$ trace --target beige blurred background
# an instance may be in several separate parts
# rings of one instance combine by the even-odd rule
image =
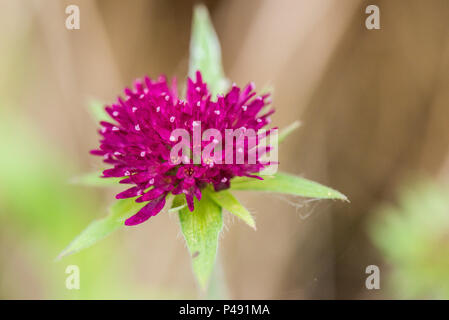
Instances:
[[[230,298],[240,299],[374,299],[391,297],[386,291],[365,289],[365,266],[372,264],[383,266],[384,260],[368,239],[365,226],[374,208],[383,201],[394,201],[395,189],[413,174],[447,180],[449,172],[449,71],[449,0],[366,1],[358,0],[280,0],[219,0],[206,2],[222,45],[225,72],[230,79],[241,85],[253,80],[259,89],[269,86],[274,87],[274,125],[282,127],[298,119],[303,125],[281,147],[280,168],[326,184],[346,194],[352,202],[312,201],[241,192],[238,197],[256,215],[257,233],[226,213],[226,227],[221,236],[220,254]],[[193,1],[100,0],[96,1],[0,0],[0,107],[10,112],[21,112],[39,133],[42,140],[72,163],[66,175],[77,175],[101,167],[98,159],[87,154],[97,143],[96,124],[89,116],[86,104],[91,97],[110,103],[136,78],[147,74],[154,77],[162,73],[183,81],[187,72],[189,38]],[[109,284],[119,282],[135,293],[134,298],[197,297],[188,254],[181,236],[177,216],[163,213],[139,227],[117,232],[90,251],[93,257],[103,249],[102,268],[91,271],[89,255],[81,272]],[[22,242],[22,221],[9,216],[15,212],[3,212],[0,241],[0,298],[77,298],[71,293],[64,293],[64,284],[53,283],[54,290],[45,290],[52,273],[43,278],[33,268],[33,263],[47,257],[38,255],[42,243],[31,238]],[[86,221],[103,216],[114,195],[113,191],[73,187],[86,198],[95,199]],[[81,30],[66,30],[64,8],[70,4],[79,5],[81,14]],[[367,30],[365,9],[371,3],[380,7],[381,30]],[[52,267],[53,276],[63,279],[66,264],[78,262],[75,256]],[[53,242],[47,256],[56,256],[67,244]],[[114,297],[129,298],[119,284],[113,287]],[[68,228],[65,240],[75,237],[84,227]],[[117,271],[106,273],[102,271],[115,264],[121,265]],[[27,148],[29,141],[24,141],[12,148]],[[99,293],[88,298],[110,297]],[[2,150],[2,157],[8,157],[8,150]]]

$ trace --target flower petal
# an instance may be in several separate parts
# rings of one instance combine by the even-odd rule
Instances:
[[[140,197],[141,198],[136,199],[136,202],[143,202],[156,199],[166,192],[161,188],[155,188],[150,190]]]
[[[160,198],[155,199],[146,205],[136,214],[132,216],[125,221],[125,225],[130,226],[137,225],[142,223],[149,219],[151,217],[156,215],[162,210],[165,205],[166,199],[166,194],[163,195],[159,197]]]
[[[137,187],[132,187],[116,195],[116,199],[122,199],[129,198],[137,196],[139,192],[141,189]]]

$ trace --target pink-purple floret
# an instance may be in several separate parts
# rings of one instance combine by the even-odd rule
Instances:
[[[173,164],[170,160],[170,150],[178,142],[170,140],[172,130],[182,128],[192,134],[193,122],[200,121],[203,131],[209,128],[215,128],[225,136],[225,129],[251,128],[256,131],[268,125],[273,109],[258,117],[261,110],[270,103],[269,94],[256,97],[253,84],[248,85],[242,90],[234,84],[226,95],[219,95],[214,99],[202,79],[200,71],[196,73],[196,82],[188,77],[186,99],[182,100],[178,98],[176,82],[169,86],[165,77],[161,76],[157,81],[145,77],[143,81],[136,81],[133,90],[125,88],[125,100],[119,97],[117,103],[105,108],[114,121],[108,122],[102,120],[100,133],[102,137],[99,149],[90,151],[95,155],[102,156],[105,163],[114,167],[103,171],[103,177],[123,177],[120,183],[134,186],[116,195],[117,199],[136,197],[136,202],[148,202],[139,212],[126,220],[124,225],[136,225],[159,213],[164,207],[167,195],[171,193],[175,195],[184,193],[190,211],[194,210],[194,197],[201,201],[201,190],[209,184],[217,191],[229,188],[232,177],[241,176],[260,178],[256,174],[267,165],[257,157],[256,164],[225,164],[223,151],[223,164],[204,163],[198,164]],[[202,148],[211,142],[202,142]],[[245,148],[245,154],[249,150]]]

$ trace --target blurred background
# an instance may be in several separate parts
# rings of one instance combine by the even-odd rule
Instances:
[[[226,213],[219,251],[226,287],[226,297],[238,299],[356,299],[449,298],[449,73],[449,0],[405,0],[397,1],[333,0],[305,1],[295,0],[205,1],[222,44],[225,73],[240,86],[254,80],[259,90],[268,86],[274,88],[274,125],[282,127],[300,119],[302,127],[288,138],[280,150],[280,169],[321,182],[346,194],[352,202],[312,201],[268,195],[240,192],[237,197],[255,214],[258,228],[256,232]],[[137,228],[124,228],[87,250],[54,263],[55,256],[92,220],[104,216],[117,190],[71,185],[70,179],[102,167],[99,159],[87,153],[98,144],[97,125],[86,108],[91,98],[110,103],[135,79],[147,74],[156,78],[161,72],[182,82],[187,72],[190,29],[193,1],[100,0],[96,1],[0,0],[0,289],[1,299],[106,299],[170,299],[199,297],[176,214],[162,213]],[[81,30],[65,29],[65,7],[73,3],[80,7]],[[372,3],[380,7],[380,30],[365,29],[365,8]],[[67,265],[80,266],[80,290],[67,290],[65,284]],[[380,290],[368,290],[365,285],[368,265],[378,265],[380,272]]]

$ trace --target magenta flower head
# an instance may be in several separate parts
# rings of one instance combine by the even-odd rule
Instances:
[[[112,119],[110,122],[102,121],[100,133],[102,137],[99,149],[90,151],[92,154],[104,157],[104,162],[114,167],[103,171],[103,177],[122,177],[121,183],[133,186],[116,195],[117,199],[136,197],[136,202],[148,202],[140,211],[126,220],[124,225],[137,225],[157,214],[163,209],[168,194],[184,194],[189,210],[194,211],[194,196],[200,201],[203,188],[211,186],[217,191],[229,188],[233,177],[243,176],[261,179],[257,174],[270,163],[262,161],[262,156],[271,149],[264,145],[265,138],[271,131],[260,130],[271,122],[269,117],[275,110],[270,110],[263,114],[262,109],[270,103],[269,94],[257,96],[252,83],[241,89],[234,84],[227,94],[213,97],[198,70],[195,80],[187,78],[186,99],[178,97],[176,81],[169,86],[165,77],[160,77],[156,82],[147,77],[142,81],[136,81],[133,89],[125,89],[125,99],[118,98],[118,102],[105,108]]]

